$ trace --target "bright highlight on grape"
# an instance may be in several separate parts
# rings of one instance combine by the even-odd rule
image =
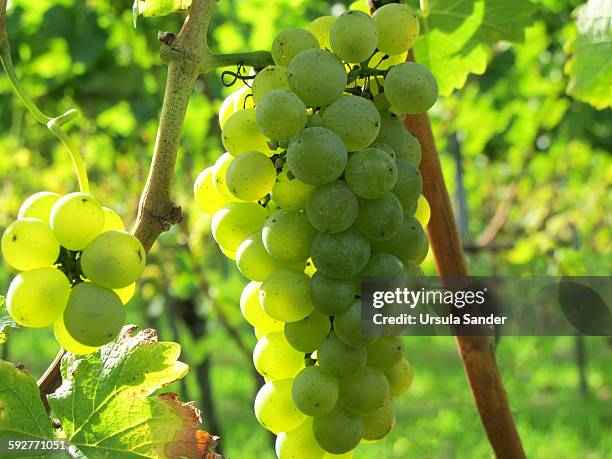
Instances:
[[[423,226],[429,221],[429,207],[421,194],[424,182],[418,168],[422,153],[418,140],[404,128],[401,113],[424,113],[437,100],[437,85],[430,71],[405,59],[418,37],[420,23],[412,8],[402,4],[391,4],[381,7],[373,17],[362,10],[350,10],[338,17],[326,16],[314,20],[307,28],[281,31],[271,44],[274,64],[259,70],[244,81],[253,88],[243,87],[228,97],[219,116],[226,153],[199,175],[193,188],[197,206],[212,217],[212,234],[224,254],[236,261],[239,270],[249,281],[240,298],[240,310],[258,338],[253,355],[254,368],[267,380],[256,397],[254,408],[259,424],[277,435],[276,452],[279,459],[350,457],[359,443],[377,441],[385,437],[395,425],[394,399],[409,390],[413,377],[402,337],[366,336],[361,331],[360,280],[365,277],[389,277],[399,281],[424,275],[420,267],[429,249]]]

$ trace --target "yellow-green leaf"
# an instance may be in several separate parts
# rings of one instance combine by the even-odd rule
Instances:
[[[435,0],[430,3],[430,10],[424,14],[420,39],[415,46],[416,61],[429,68],[436,77],[441,95],[448,95],[455,89],[463,86],[470,73],[481,74],[485,71],[492,44],[503,40],[513,42],[523,42],[525,27],[532,23],[533,5],[527,0]]]
[[[131,458],[136,457],[156,458],[163,457],[215,457],[212,450],[217,440],[200,430],[201,419],[198,411],[193,404],[183,403],[173,394],[151,395],[157,390],[185,376],[188,371],[188,366],[177,360],[180,352],[180,347],[177,343],[158,342],[156,332],[149,329],[135,334],[136,327],[127,327],[117,341],[103,347],[95,353],[85,356],[66,355],[62,361],[62,386],[48,398],[55,417],[59,419],[70,444],[89,457]]]
[[[56,438],[50,420],[45,410],[36,381],[28,373],[9,362],[0,360],[0,439],[39,440]]]
[[[567,89],[567,93],[575,98],[588,103],[598,109],[604,109],[612,106],[612,3],[608,0],[591,0],[577,9],[576,32],[575,38],[567,43],[566,50],[571,56],[565,69],[570,78]]]

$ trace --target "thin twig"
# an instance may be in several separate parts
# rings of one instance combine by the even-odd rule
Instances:
[[[535,156],[535,148],[531,148],[527,153],[524,158],[521,169],[507,188],[504,199],[500,202],[494,214],[486,228],[475,238],[475,243],[483,247],[491,245],[494,240],[502,229],[506,222],[511,209],[517,198],[519,186],[526,175],[525,173],[528,168],[531,161]]]

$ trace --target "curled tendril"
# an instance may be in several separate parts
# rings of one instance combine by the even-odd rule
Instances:
[[[243,110],[247,108],[247,102],[249,98],[253,98],[253,94],[251,92],[244,97],[243,106],[242,108]]]
[[[226,87],[230,87],[234,85],[238,80],[242,81],[246,86],[252,87],[248,82],[256,77],[252,75],[243,75],[243,73],[246,69],[243,63],[238,65],[236,72],[231,71],[227,70],[222,73],[221,78],[222,84]],[[226,76],[229,76],[233,78],[226,82]]]

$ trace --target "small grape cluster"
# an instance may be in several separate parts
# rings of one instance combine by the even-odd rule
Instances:
[[[404,127],[398,114],[427,112],[437,98],[437,82],[426,68],[406,60],[407,52],[417,38],[420,24],[412,9],[402,4],[388,4],[371,16],[361,11],[351,10],[338,17],[324,16],[311,23],[309,30],[297,28],[281,31],[272,42],[273,63],[255,74],[251,87],[240,88],[223,103],[219,116],[226,153],[199,175],[194,186],[195,202],[212,216],[212,235],[226,256],[235,260],[241,273],[251,281],[241,295],[241,311],[259,338],[253,356],[255,368],[267,380],[255,400],[255,412],[260,424],[277,435],[276,449],[279,459],[349,457],[358,443],[381,440],[396,423],[392,399],[406,393],[412,382],[412,368],[404,356],[404,340],[395,336],[367,336],[361,332],[360,278],[367,277],[403,278],[424,275],[420,266],[429,248],[422,224],[427,224],[429,206],[421,195],[423,182],[418,167],[422,155],[419,143]]]
[[[21,272],[11,282],[6,299],[8,312],[15,322],[26,327],[44,327],[52,325],[56,339],[62,348],[75,354],[88,354],[114,339],[124,325],[125,315],[124,306],[135,293],[136,281],[143,271],[146,260],[146,253],[140,241],[126,231],[122,220],[116,212],[102,205],[90,194],[76,192],[61,196],[55,193],[44,191],[30,196],[21,206],[17,220],[8,226],[2,236],[1,247],[3,258],[11,267]]]

